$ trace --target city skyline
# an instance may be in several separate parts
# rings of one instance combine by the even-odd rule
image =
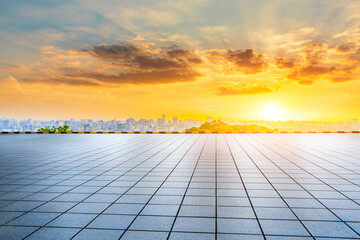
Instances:
[[[124,119],[73,119],[60,119],[44,120],[27,118],[29,119],[17,119],[4,117],[0,118],[0,131],[14,132],[15,131],[38,131],[43,128],[49,128],[69,125],[69,130],[76,131],[184,131],[194,127],[198,127],[206,122],[220,121],[232,125],[254,125],[267,128],[272,129],[276,132],[281,131],[302,131],[306,132],[311,131],[360,131],[360,121],[357,119],[351,119],[344,121],[334,121],[330,122],[322,121],[283,121],[279,120],[275,121],[257,120],[246,120],[242,119],[232,120],[219,118],[207,117],[206,120],[201,121],[194,119],[180,119],[177,117],[167,117],[164,114],[160,117],[155,119],[139,118],[138,119],[131,117]]]
[[[213,0],[179,1],[108,1],[104,4],[94,0],[38,1],[1,1],[0,6],[0,52],[0,115],[21,118],[27,117],[44,119],[59,118],[125,118],[129,116],[153,118],[164,113],[186,119],[204,119],[207,115],[229,119],[266,120],[302,120],[333,121],[360,118],[360,80],[360,28],[359,1],[352,0],[338,1],[292,1],[278,0],[272,1],[248,0],[224,2],[220,5]]]

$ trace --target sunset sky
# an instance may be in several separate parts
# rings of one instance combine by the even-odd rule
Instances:
[[[205,120],[207,116],[235,119],[298,120],[342,120],[360,117],[360,0],[341,0],[240,0],[236,1],[200,0],[159,1],[155,0],[109,0],[105,1],[85,0],[60,0],[56,1],[40,0],[0,1],[0,117],[49,119],[54,118],[100,118],[104,119],[133,117],[155,118],[163,115]]]

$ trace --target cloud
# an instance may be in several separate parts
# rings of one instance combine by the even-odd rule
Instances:
[[[193,54],[192,51],[191,51],[184,49],[174,49],[176,50],[171,50],[166,52],[166,54],[172,58],[182,57],[191,55]]]
[[[94,57],[106,60],[120,60],[127,59],[137,54],[141,53],[141,49],[135,46],[130,44],[113,45],[109,45],[101,44],[103,45],[94,46],[93,49],[89,50],[80,50],[83,52],[88,53]]]
[[[103,83],[122,84],[163,84],[184,82],[188,82],[195,81],[201,74],[194,71],[190,71],[186,72],[174,70],[165,70],[161,71],[153,71],[135,72],[121,73],[112,75],[100,73],[90,72],[82,72],[70,74],[67,74],[68,77],[79,78],[92,79]]]
[[[341,83],[350,81],[355,80],[353,77],[347,76],[339,76],[337,77],[333,77],[329,80],[333,83]]]
[[[360,44],[356,43],[352,37],[341,37],[342,41],[336,44],[324,43],[312,43],[299,47],[294,54],[264,54],[252,49],[201,49],[197,48],[191,49],[181,47],[177,45],[161,46],[151,42],[146,42],[144,38],[138,36],[127,40],[123,43],[113,44],[102,44],[84,49],[74,49],[66,50],[57,48],[53,46],[45,46],[40,50],[44,61],[43,65],[36,65],[36,69],[31,69],[31,73],[37,73],[25,77],[21,82],[28,83],[64,84],[82,86],[112,86],[128,84],[134,85],[143,84],[164,84],[193,82],[200,79],[205,80],[219,76],[217,83],[220,95],[243,94],[252,94],[273,92],[278,89],[271,87],[274,81],[282,81],[288,84],[297,83],[303,85],[310,85],[319,80],[326,80],[336,83],[355,80],[358,74],[358,68],[360,60]],[[224,86],[225,79],[241,77],[245,75],[249,82],[259,82],[260,77],[265,80],[258,85]],[[313,30],[304,29],[304,34]]]
[[[63,78],[48,78],[44,79],[40,78],[25,78],[21,80],[21,81],[25,83],[37,83],[56,84],[61,84],[77,86],[100,86],[101,84],[92,81],[86,80],[73,79]]]
[[[275,65],[280,69],[293,68],[295,65],[296,59],[291,59],[287,60],[283,57],[277,57],[274,61]]]
[[[259,73],[265,71],[268,65],[268,64],[263,55],[261,54],[256,54],[253,49],[247,49],[245,50],[228,50],[226,56],[229,61],[234,63],[238,68],[238,69],[246,74],[254,74]]]
[[[255,85],[245,86],[240,85],[230,86],[222,86],[217,89],[217,95],[222,95],[220,96],[229,95],[253,95],[260,94],[271,93],[278,90],[275,88],[267,85],[263,85],[253,84]]]
[[[12,71],[10,72],[14,71],[18,72],[20,71],[24,72],[22,71],[28,71],[29,69],[26,65],[20,64],[22,65],[17,65],[4,63],[0,63],[0,73],[3,72]]]
[[[187,66],[186,62],[178,60],[178,61],[170,59],[164,58],[155,57],[140,55],[134,58],[134,63],[138,64],[139,68],[146,69],[157,69],[176,68],[186,68]]]

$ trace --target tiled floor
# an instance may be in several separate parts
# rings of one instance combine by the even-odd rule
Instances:
[[[74,135],[0,135],[0,239],[172,239],[252,239],[360,239],[360,134],[180,134]]]

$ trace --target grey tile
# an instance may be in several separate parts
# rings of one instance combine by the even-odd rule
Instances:
[[[8,225],[12,225],[29,226],[43,226],[50,221],[59,215],[60,214],[54,213],[37,213],[29,212],[15,219],[8,223]]]
[[[56,240],[69,239],[75,235],[76,233],[80,231],[80,229],[74,228],[65,228],[43,227],[26,238],[28,240]]]
[[[109,203],[88,203],[82,202],[84,203],[80,203],[72,208],[67,212],[71,213],[100,213],[106,209],[109,205]]]
[[[182,196],[159,196],[155,195],[150,201],[149,204],[180,204],[182,200]]]
[[[118,199],[119,197],[118,195],[110,194],[96,194],[92,195],[83,201],[85,202],[89,202],[106,203],[111,203]]]
[[[13,240],[20,239],[24,238],[39,228],[36,227],[32,227],[16,226],[0,226],[0,239]]]
[[[286,201],[292,209],[293,208],[325,208],[324,206],[315,199],[291,199],[287,198]]]
[[[126,231],[121,240],[136,240],[140,239],[145,240],[163,240],[167,239],[168,233],[164,232],[159,232],[141,231]]]
[[[333,209],[354,209],[360,210],[360,206],[356,203],[350,200],[346,200],[332,199],[320,199],[321,202],[325,204],[328,208]]]
[[[144,205],[142,204],[113,204],[103,213],[108,214],[129,214],[136,215],[140,212]]]
[[[339,210],[333,210],[334,213],[344,221],[355,221],[360,222],[360,210],[348,210],[343,209]],[[316,219],[312,219],[310,220],[314,220]]]
[[[294,208],[293,210],[300,220],[321,220],[338,221],[339,219],[327,209],[312,209]]]
[[[256,220],[250,219],[218,219],[218,224],[217,222],[218,229],[218,233],[231,233],[250,234],[261,234],[261,231],[259,226]]]
[[[55,198],[61,194],[59,193],[46,193],[38,192],[40,193],[35,193],[24,198],[23,200],[27,200],[40,201],[49,201]]]
[[[44,202],[34,201],[18,201],[14,202],[1,208],[2,211],[29,211],[41,205],[42,204],[44,204]]]
[[[276,235],[286,235],[305,236],[309,236],[309,234],[299,221],[295,221],[277,220],[260,220],[260,223],[263,230],[265,234]]]
[[[178,217],[175,222],[174,226],[173,231],[198,232],[207,232],[211,233],[215,232],[215,218],[196,218],[182,217]]]
[[[218,240],[262,240],[265,238],[261,235],[253,235],[235,234],[218,234],[217,237]]]
[[[253,209],[250,207],[218,207],[218,212],[217,210],[218,217],[231,218],[255,218],[255,215]]]
[[[135,217],[136,216],[120,215],[108,215],[102,214],[96,218],[88,227],[88,228],[92,228],[111,229],[126,229],[130,224]]]
[[[89,196],[89,194],[77,193],[65,193],[54,199],[54,201],[69,202],[79,202],[83,200],[87,197]]]
[[[287,207],[287,206],[281,198],[253,198],[251,199],[253,206],[258,207],[275,207],[273,208],[280,207]]]
[[[48,224],[47,225],[47,226],[64,227],[84,227],[92,220],[97,216],[93,214],[75,214],[65,213],[52,221]]]
[[[153,216],[140,216],[136,218],[136,220],[131,224],[130,229],[133,230],[145,230],[164,231],[170,231],[174,218],[174,217]]]
[[[188,233],[172,232],[170,236],[169,240],[215,240],[215,236],[214,234],[202,233]]]
[[[25,212],[0,212],[0,225],[4,224],[9,221],[23,214]]]
[[[33,210],[33,211],[40,212],[54,212],[61,213],[66,211],[75,205],[77,203],[67,202],[48,202],[44,204]]]
[[[150,199],[151,195],[132,195],[124,194],[120,199],[115,202],[118,203],[146,203]]]
[[[229,197],[219,197],[217,198],[218,206],[236,206],[249,207],[251,206],[249,200],[247,198]]]
[[[201,206],[201,205],[205,206],[206,205],[215,205],[215,197],[211,197],[195,196],[185,196],[183,203],[185,205],[196,205]]]
[[[112,239],[117,240],[122,235],[123,231],[121,230],[113,230],[95,229],[83,229],[72,239],[77,240],[101,240],[106,239],[110,240]]]
[[[185,206],[185,205],[181,207],[179,214],[179,216],[186,216],[203,217],[215,217],[215,206]]]
[[[304,221],[304,224],[314,236],[321,237],[342,237],[355,238],[359,237],[358,235],[342,222],[329,222],[309,221]]]
[[[143,210],[141,213],[141,215],[157,215],[172,216],[176,216],[179,206],[175,205],[147,205]]]
[[[295,215],[293,214],[289,208],[270,208],[256,207],[255,210],[259,219],[276,219],[293,220],[297,219]]]

